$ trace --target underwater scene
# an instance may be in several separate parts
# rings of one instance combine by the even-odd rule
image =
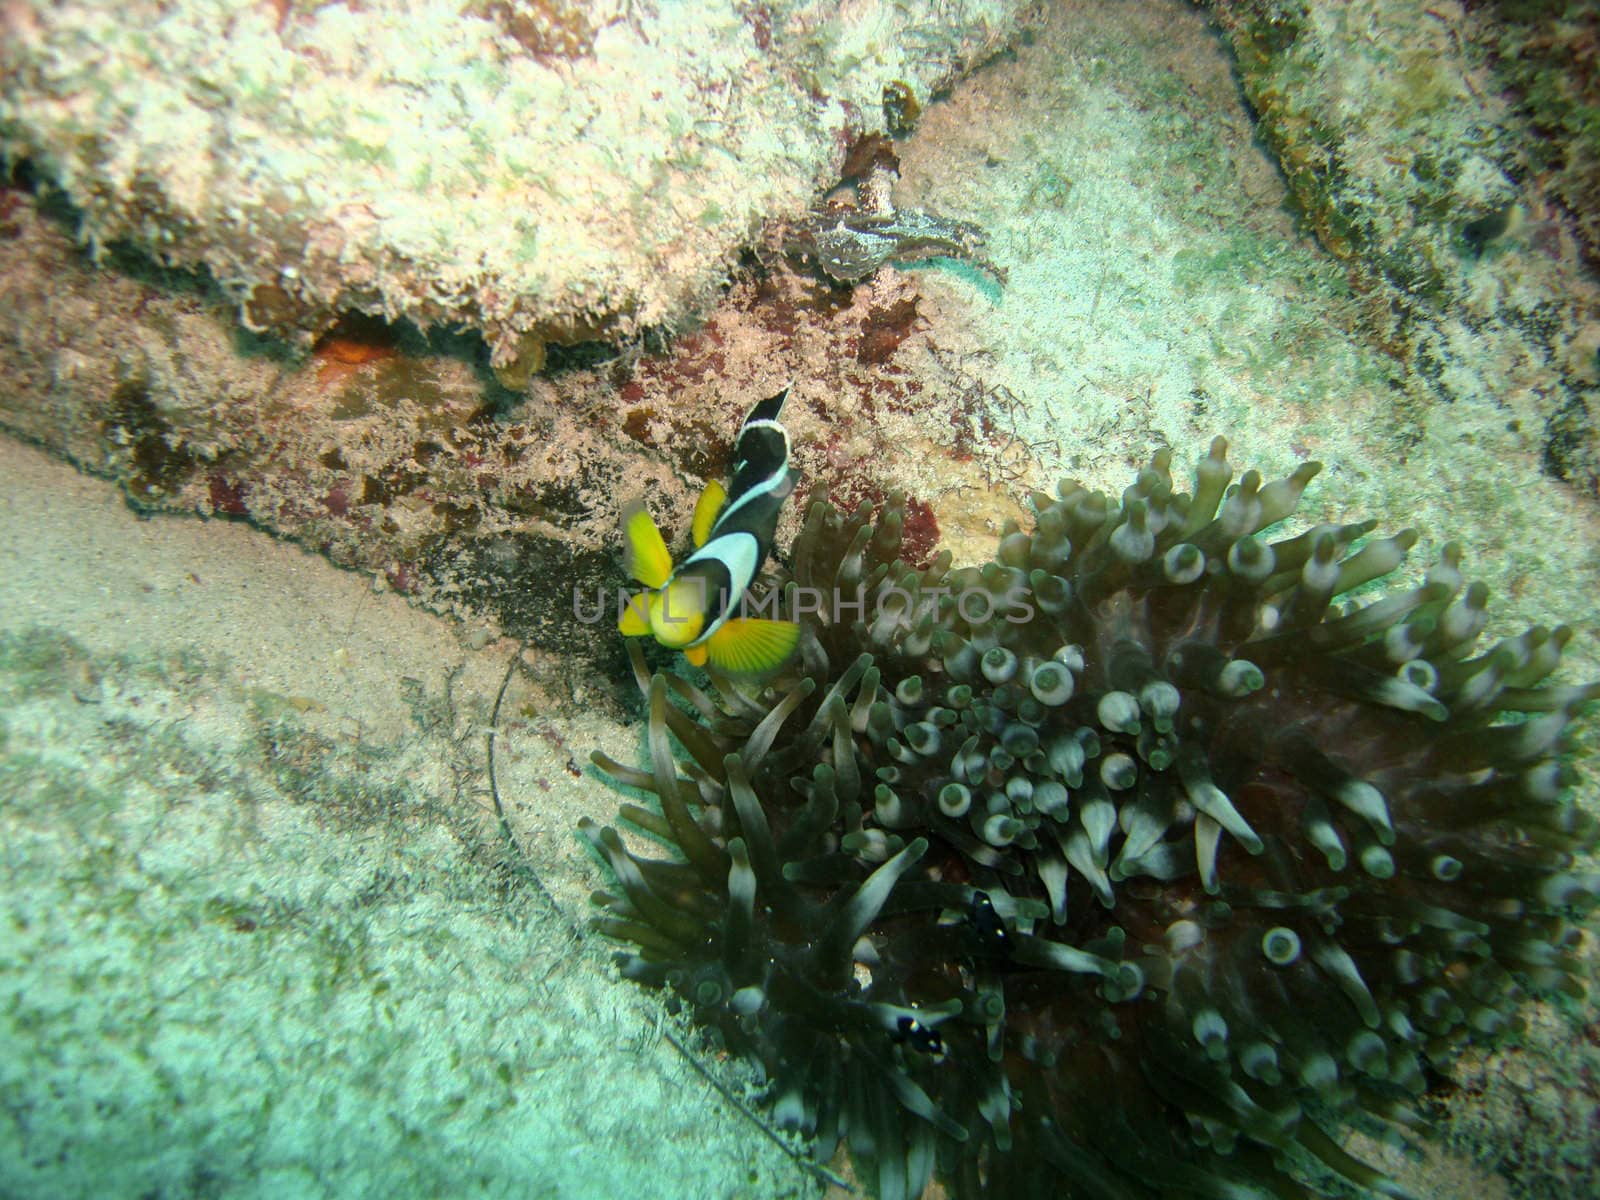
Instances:
[[[1600,1],[1570,0],[9,0],[0,23],[0,1200],[506,1197],[515,1200],[1577,1200],[1600,1196],[1600,272]]]

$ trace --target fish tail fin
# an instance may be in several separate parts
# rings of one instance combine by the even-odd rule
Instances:
[[[775,395],[762,400],[754,406],[743,422],[743,427],[760,422],[775,422],[779,419],[785,402],[791,390],[791,384]]]

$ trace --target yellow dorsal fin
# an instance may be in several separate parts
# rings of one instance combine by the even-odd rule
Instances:
[[[709,539],[711,529],[726,503],[727,495],[726,489],[721,482],[714,480],[707,484],[698,501],[693,515],[692,532],[693,543],[696,549],[703,547]]]
[[[623,635],[632,637],[649,635],[652,631],[649,620],[649,601],[651,592],[638,592],[630,596],[619,617],[618,628]]]
[[[658,589],[665,584],[671,575],[673,566],[671,558],[659,530],[641,501],[632,501],[622,509],[620,521],[623,537],[623,565],[630,577],[649,588]]]
[[[795,652],[799,637],[799,626],[793,622],[756,618],[730,618],[704,643],[710,662],[723,674],[736,677],[768,674],[781,668]]]

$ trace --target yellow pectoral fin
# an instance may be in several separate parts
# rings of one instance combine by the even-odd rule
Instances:
[[[630,637],[649,635],[652,631],[649,620],[649,603],[651,592],[638,592],[631,596],[621,612],[618,623],[619,632]]]
[[[705,645],[694,645],[683,648],[683,652],[687,660],[696,667],[704,667],[707,661],[708,653]]]
[[[624,567],[631,578],[649,588],[658,589],[666,583],[672,572],[672,560],[660,532],[641,501],[634,501],[625,506],[621,513]]]
[[[726,488],[719,482],[714,480],[707,484],[698,501],[693,515],[692,532],[693,544],[697,549],[703,547],[709,539],[710,532],[727,500]]]
[[[799,638],[800,627],[792,622],[755,618],[733,618],[725,622],[705,643],[711,664],[723,673],[732,676],[746,676],[768,674],[781,668],[795,652]]]

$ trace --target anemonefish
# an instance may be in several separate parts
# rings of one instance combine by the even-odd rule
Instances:
[[[619,619],[619,630],[626,636],[653,635],[661,645],[680,650],[695,666],[709,665],[729,676],[762,675],[778,669],[792,656],[798,643],[799,627],[794,622],[741,615],[743,598],[771,551],[778,514],[797,483],[798,473],[791,468],[789,435],[778,419],[788,393],[788,389],[757,404],[742,423],[736,443],[730,486],[710,482],[696,505],[692,526],[694,553],[675,569],[661,533],[640,500],[628,504],[621,513],[625,570],[648,590],[631,596]]]

